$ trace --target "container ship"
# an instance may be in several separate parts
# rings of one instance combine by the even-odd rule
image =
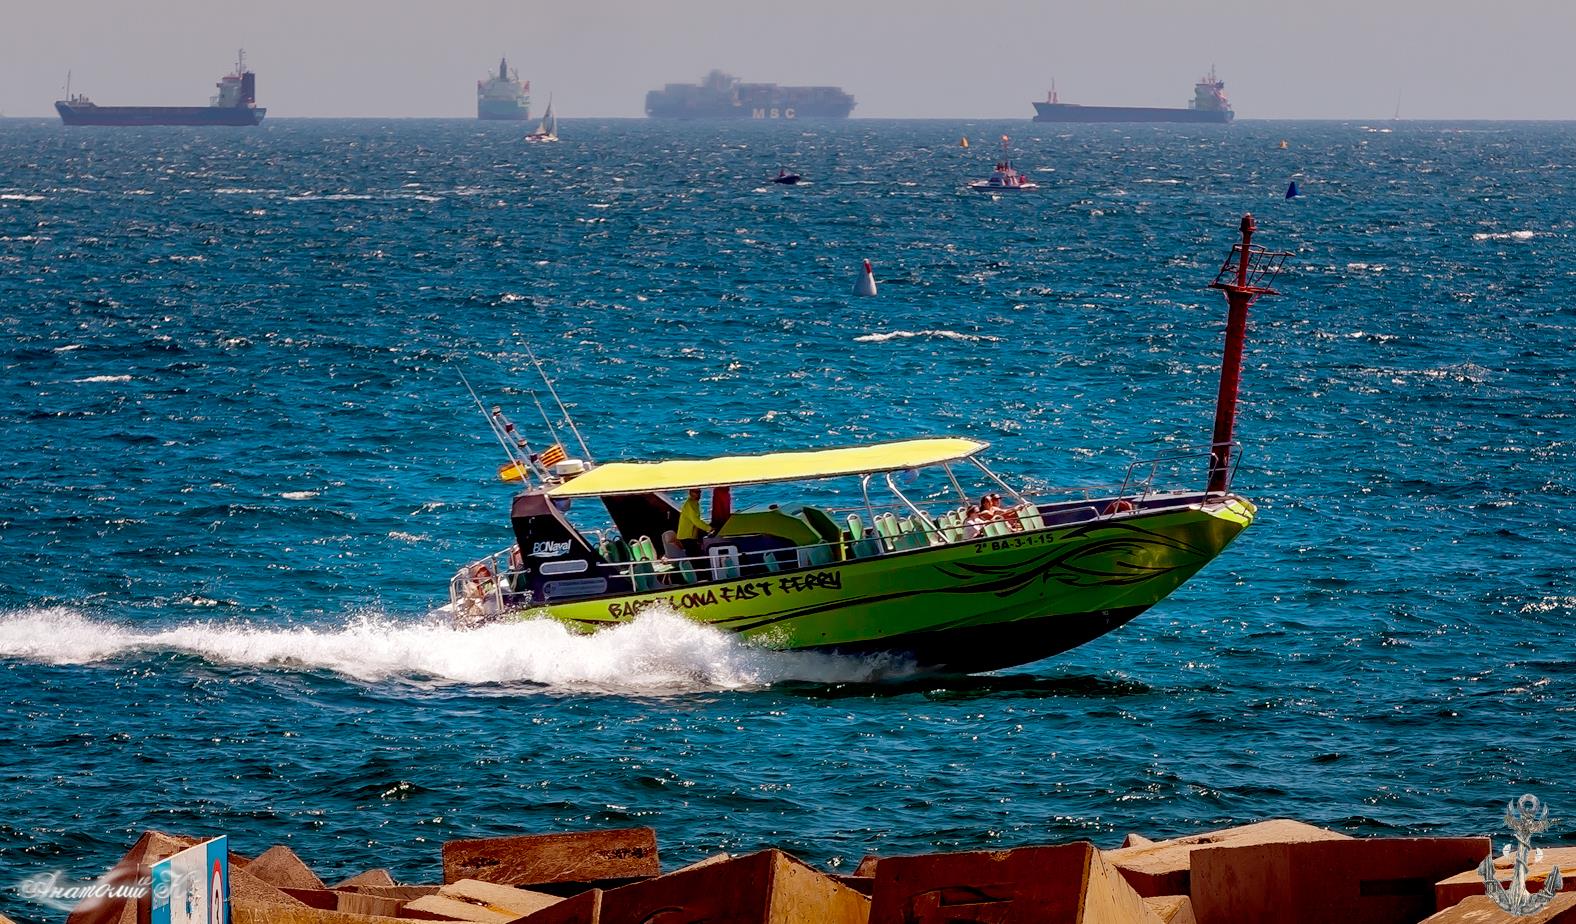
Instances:
[[[146,126],[153,125],[207,126],[212,125],[248,126],[260,124],[266,113],[266,109],[255,105],[255,74],[245,68],[243,50],[239,54],[235,72],[223,77],[216,85],[218,92],[207,106],[99,106],[80,93],[55,102],[55,107],[65,125]]]
[[[1036,110],[1034,122],[1079,123],[1102,122],[1167,122],[1224,124],[1233,121],[1234,114],[1224,92],[1224,82],[1218,79],[1213,68],[1208,75],[1198,81],[1194,87],[1195,96],[1185,108],[1091,106],[1059,102],[1054,86],[1045,101],[1033,103]]]
[[[648,92],[645,106],[647,115],[654,118],[745,118],[760,119],[847,118],[854,107],[855,99],[840,88],[828,86],[796,87],[762,83],[745,83],[719,70],[712,70],[700,84],[667,84],[661,89]]]
[[[519,81],[518,73],[509,69],[506,58],[501,58],[497,74],[477,82],[477,117],[482,120],[525,121],[529,119],[530,113],[529,82]]]

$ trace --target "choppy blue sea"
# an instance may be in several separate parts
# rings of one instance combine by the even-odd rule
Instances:
[[[1248,123],[1226,128],[863,121],[792,125],[564,121],[561,145],[526,147],[519,127],[455,121],[273,121],[256,130],[86,129],[0,120],[0,783],[0,910],[25,921],[57,918],[12,885],[40,873],[96,877],[146,828],[229,836],[243,854],[284,841],[330,877],[385,865],[409,881],[433,881],[445,838],[652,824],[669,863],[772,845],[847,871],[864,854],[1165,834],[1288,815],[1355,833],[1494,833],[1505,801],[1529,790],[1575,820],[1576,512],[1576,124]],[[1059,485],[1109,484],[1156,447],[1208,440],[1225,311],[1210,283],[1246,210],[1258,217],[1260,243],[1293,251],[1277,296],[1254,306],[1238,434],[1246,446],[1234,487],[1262,505],[1259,522],[1174,596],[1116,633],[1055,659],[988,676],[870,684],[871,665],[757,651],[663,613],[591,639],[537,623],[459,632],[428,619],[456,565],[508,544],[499,455],[458,377],[531,424],[534,347],[599,458],[721,454],[939,433],[987,439],[998,471]],[[996,199],[962,189],[988,173],[1002,132],[1040,193]],[[849,296],[862,258],[875,264],[879,297]],[[795,189],[765,182],[782,165],[808,177]]]

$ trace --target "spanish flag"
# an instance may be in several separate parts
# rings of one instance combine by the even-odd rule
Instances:
[[[522,463],[516,462],[510,462],[501,466],[498,470],[498,475],[503,482],[524,482],[526,475],[526,469]]]
[[[546,467],[551,466],[566,459],[566,452],[560,443],[556,443],[539,453],[536,460],[541,466]]]

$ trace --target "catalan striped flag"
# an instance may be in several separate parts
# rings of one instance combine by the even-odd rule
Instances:
[[[546,467],[551,466],[564,460],[567,455],[561,443],[556,443],[541,451],[537,456],[536,460],[541,466]]]

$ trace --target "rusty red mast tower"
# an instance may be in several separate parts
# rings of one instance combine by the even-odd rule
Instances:
[[[1280,270],[1289,252],[1272,252],[1250,243],[1256,227],[1252,214],[1244,214],[1240,226],[1242,242],[1234,245],[1211,287],[1224,290],[1228,301],[1228,318],[1212,440],[1207,493],[1223,493],[1229,487],[1234,426],[1248,311],[1249,307],[1259,296],[1279,294],[1267,285]]]

